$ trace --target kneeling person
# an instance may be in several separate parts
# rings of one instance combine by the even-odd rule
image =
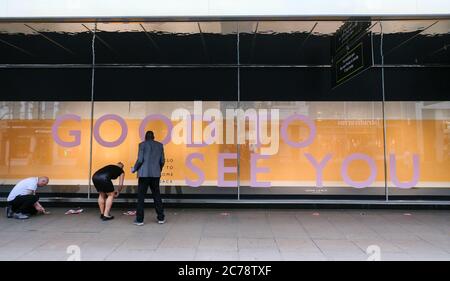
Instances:
[[[28,219],[32,215],[39,213],[45,213],[46,211],[39,202],[39,197],[36,193],[37,187],[42,187],[47,185],[49,181],[48,177],[42,176],[44,177],[35,177],[27,178],[17,183],[11,191],[8,196],[7,201],[7,206],[6,210],[8,218],[24,219]]]
[[[101,213],[100,218],[103,220],[110,220],[115,218],[109,214],[115,197],[117,197],[122,190],[123,189],[124,173],[123,169],[124,165],[120,162],[113,165],[108,165],[100,169],[93,174],[92,180],[96,189],[99,194],[98,201],[99,208]],[[113,179],[117,179],[119,176],[119,188],[117,192],[115,192],[113,183],[112,182]]]

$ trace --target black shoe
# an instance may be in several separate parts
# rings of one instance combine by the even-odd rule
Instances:
[[[6,214],[7,218],[13,218],[14,216],[14,211],[13,213],[12,208],[11,206],[7,206],[6,209]]]
[[[106,221],[114,219],[114,216],[108,216],[110,217],[106,216],[103,215],[103,216],[102,220],[105,221]]]
[[[102,213],[100,216],[100,220],[101,218],[103,221],[104,215]]]

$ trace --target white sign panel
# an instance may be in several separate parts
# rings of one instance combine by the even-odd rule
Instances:
[[[450,15],[450,0],[313,0],[183,0],[48,0],[0,0],[0,18],[4,19],[13,18],[125,18],[141,17],[150,18],[190,18],[213,17],[217,18],[250,17],[311,17],[356,16],[443,16]]]

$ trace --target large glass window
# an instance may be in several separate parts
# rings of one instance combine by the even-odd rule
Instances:
[[[147,130],[153,130],[156,140],[164,144],[165,156],[165,165],[163,169],[161,179],[162,193],[168,198],[180,198],[205,197],[236,199],[237,195],[236,171],[230,173],[226,171],[237,167],[237,149],[234,143],[227,144],[227,122],[234,127],[234,119],[228,119],[223,114],[228,110],[235,110],[236,102],[199,102],[95,102],[94,118],[95,122],[94,129],[95,141],[93,145],[93,172],[105,165],[121,161],[125,166],[125,184],[131,186],[137,186],[136,174],[130,174],[131,167],[135,164],[138,153],[138,145],[143,139]],[[131,188],[127,192],[134,194],[135,190]]]
[[[261,145],[253,144],[249,141],[241,148],[241,193],[249,196],[258,194],[303,195],[307,194],[324,196],[329,195],[385,195],[383,143],[383,130],[381,102],[242,102],[242,107],[247,110],[251,108],[270,108],[274,114],[279,113],[271,118],[266,130],[262,125],[262,136],[268,135],[267,142],[261,137]],[[249,125],[245,128],[250,131],[253,127]],[[270,129],[276,125],[276,132]],[[260,169],[266,170],[261,173],[257,173]],[[274,136],[275,132],[279,133],[277,137]]]
[[[2,117],[0,121],[0,160],[0,176],[3,185],[13,185],[23,178],[44,175],[51,179],[51,185],[42,192],[69,192],[84,193],[88,191],[84,187],[88,185],[90,145],[89,139],[90,135],[90,102],[0,102],[0,113]]]
[[[45,190],[45,196],[97,197],[89,177],[102,166],[121,161],[125,166],[127,188],[123,198],[133,198],[138,179],[129,171],[136,160],[138,146],[146,130],[153,130],[157,141],[165,143],[166,163],[161,180],[162,192],[166,199],[238,200],[269,199],[345,199],[366,200],[429,199],[448,200],[450,193],[450,79],[450,20],[427,20],[287,21],[191,22],[138,22],[62,23],[56,22],[0,23],[0,193],[5,196],[11,187],[22,178],[43,175],[50,176],[50,184]]]
[[[389,21],[383,22],[383,50],[385,67],[385,77],[386,113],[385,117],[387,130],[386,136],[387,163],[389,175],[388,189],[389,199],[414,197],[423,199],[438,198],[442,196],[448,196],[450,191],[450,155],[449,151],[450,143],[450,105],[448,100],[450,95],[449,68],[450,58],[448,49],[450,42],[450,20],[429,20],[417,21]]]

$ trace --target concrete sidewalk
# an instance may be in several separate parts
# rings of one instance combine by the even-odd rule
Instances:
[[[166,209],[167,224],[161,225],[156,224],[154,209],[146,209],[146,225],[138,227],[132,224],[134,217],[122,215],[125,209],[114,209],[112,213],[116,217],[113,221],[102,222],[96,208],[88,208],[80,215],[64,215],[66,209],[58,208],[49,208],[52,214],[38,216],[31,219],[22,221],[6,218],[3,213],[0,219],[0,260],[66,260],[79,250],[81,260],[279,260],[365,260],[376,255],[378,248],[381,260],[450,260],[450,210],[412,210],[408,211],[396,210],[284,210],[236,209]],[[375,252],[366,253],[370,245]]]

